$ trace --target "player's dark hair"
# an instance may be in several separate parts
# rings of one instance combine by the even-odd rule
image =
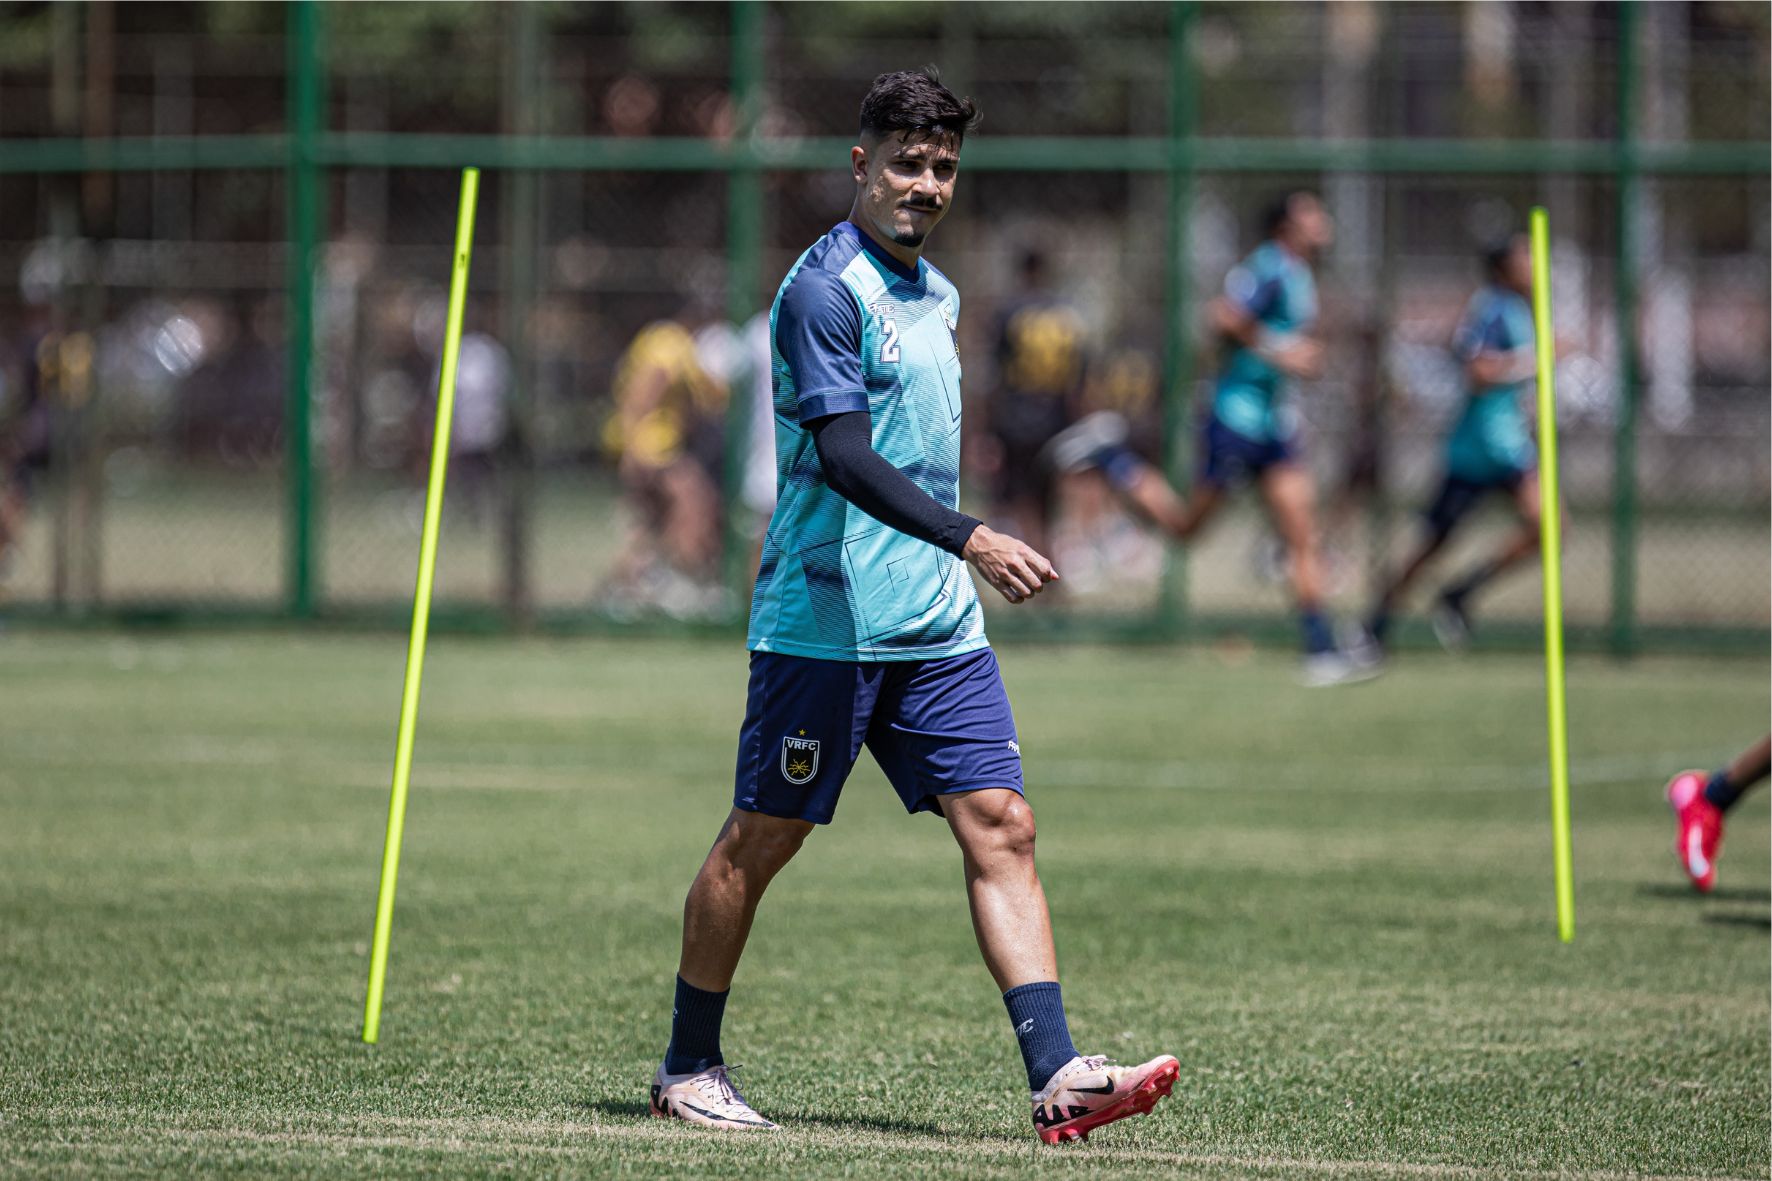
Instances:
[[[981,115],[972,99],[958,97],[940,83],[935,67],[929,66],[920,71],[899,71],[878,75],[863,100],[860,112],[860,130],[862,135],[882,138],[904,132],[950,141],[957,147],[967,131],[976,126]]]
[[[1315,190],[1300,188],[1287,191],[1275,197],[1263,208],[1260,228],[1264,239],[1274,237],[1290,219],[1293,202],[1300,197],[1318,198]]]

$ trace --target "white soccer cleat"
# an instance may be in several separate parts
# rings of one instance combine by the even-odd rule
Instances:
[[[1436,638],[1448,653],[1461,654],[1469,648],[1471,637],[1470,619],[1462,600],[1452,596],[1442,595],[1431,612],[1430,621]]]
[[[1169,1094],[1179,1075],[1179,1062],[1171,1055],[1162,1055],[1140,1065],[1124,1066],[1111,1063],[1103,1056],[1078,1056],[1056,1071],[1043,1090],[1032,1095],[1032,1117],[1038,1137],[1047,1144],[1084,1140],[1093,1129],[1130,1116],[1149,1113],[1159,1100]]]
[[[774,1130],[779,1126],[756,1113],[732,1083],[726,1065],[717,1065],[705,1071],[678,1075],[667,1075],[661,1065],[652,1084],[649,1104],[651,1115],[657,1118],[674,1118],[699,1126],[738,1131]]]
[[[1383,671],[1381,659],[1368,659],[1339,650],[1331,650],[1306,656],[1299,672],[1299,683],[1306,687],[1325,687],[1360,683],[1377,677]]]
[[[1048,469],[1062,473],[1082,471],[1097,466],[1105,453],[1124,445],[1129,435],[1129,425],[1123,416],[1113,411],[1098,411],[1088,415],[1053,437],[1042,449],[1038,460]]]

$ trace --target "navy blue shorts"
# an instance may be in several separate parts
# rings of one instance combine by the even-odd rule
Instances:
[[[1515,492],[1524,476],[1524,471],[1517,470],[1503,473],[1487,480],[1473,480],[1448,473],[1435,498],[1424,514],[1429,531],[1436,540],[1443,541],[1451,534],[1461,520],[1491,492],[1498,491]]]
[[[846,662],[755,652],[751,656],[747,710],[739,741],[734,803],[738,809],[823,824],[831,821],[843,785],[865,743],[909,812],[940,811],[937,796],[988,788],[1024,789],[1014,721],[994,653],[987,648],[958,656],[920,661]]]
[[[1199,482],[1224,489],[1258,478],[1271,466],[1297,461],[1299,452],[1292,438],[1278,438],[1263,442],[1252,440],[1232,430],[1214,417],[1209,417],[1202,433],[1202,459]]]

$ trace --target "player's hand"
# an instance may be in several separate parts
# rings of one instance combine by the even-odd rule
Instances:
[[[983,525],[978,525],[967,542],[962,555],[1008,602],[1020,604],[1060,578],[1058,573],[1044,556],[1014,537],[996,532]]]

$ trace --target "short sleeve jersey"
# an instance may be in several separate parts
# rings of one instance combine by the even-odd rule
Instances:
[[[1308,332],[1317,317],[1317,299],[1314,279],[1308,264],[1273,241],[1262,244],[1227,274],[1223,294],[1269,332],[1284,335]],[[1289,383],[1282,373],[1250,349],[1233,345],[1216,383],[1213,414],[1225,427],[1255,442],[1269,442],[1284,439],[1292,433],[1290,410],[1284,403]]]
[[[1519,402],[1526,380],[1487,386],[1468,385],[1464,408],[1448,440],[1448,470],[1457,477],[1478,482],[1501,480],[1530,468],[1534,460],[1533,441]],[[1477,292],[1470,301],[1453,337],[1453,353],[1463,366],[1482,353],[1505,352],[1533,346],[1535,335],[1529,305],[1520,294],[1491,285]]]
[[[785,277],[770,311],[778,500],[764,541],[746,641],[750,650],[845,661],[921,660],[961,654],[987,647],[976,590],[962,560],[940,548],[882,524],[829,488],[807,423],[826,415],[869,411],[874,449],[942,505],[957,508],[961,425],[960,364],[957,349],[958,291],[948,279],[926,261],[908,269],[851,224],[843,221],[803,254]]]

